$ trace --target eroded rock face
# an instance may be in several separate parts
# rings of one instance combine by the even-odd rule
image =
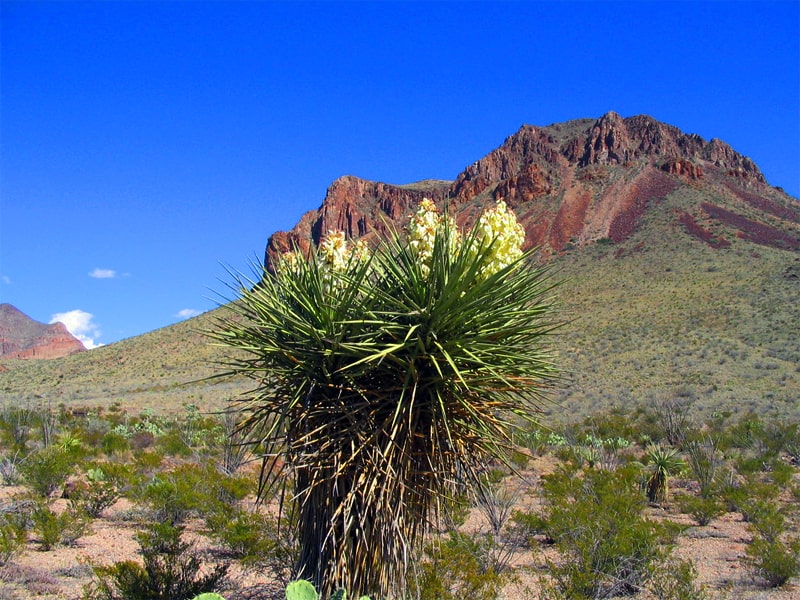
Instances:
[[[275,233],[269,240],[266,259],[295,247],[305,252],[330,230],[342,230],[350,238],[368,238],[385,230],[388,223],[400,231],[423,197],[429,197],[448,210],[463,227],[474,221],[486,204],[502,198],[515,210],[527,233],[527,245],[541,248],[545,255],[559,252],[569,245],[581,245],[605,238],[619,243],[633,234],[646,211],[683,184],[723,189],[730,196],[732,186],[742,194],[773,197],[782,193],[768,186],[756,164],[716,138],[708,142],[696,134],[688,134],[645,115],[624,118],[612,111],[594,121],[586,119],[542,127],[524,125],[489,154],[465,168],[453,182],[424,181],[406,186],[397,186],[346,176],[332,182],[320,208],[305,214],[292,231]]]
[[[703,171],[702,167],[689,160],[673,158],[666,161],[662,166],[662,170],[668,173],[680,176],[686,177],[687,179],[696,180],[703,177]]]
[[[5,358],[28,359],[46,359],[59,358],[67,355],[86,350],[82,343],[70,333],[62,323],[46,324],[35,321],[11,305],[3,303],[0,307],[0,357]]]

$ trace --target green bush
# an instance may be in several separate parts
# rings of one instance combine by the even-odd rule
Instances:
[[[650,570],[646,586],[656,600],[704,600],[708,597],[704,588],[696,584],[697,571],[691,561],[670,558],[662,563],[655,564]]]
[[[154,523],[136,536],[142,556],[143,564],[130,560],[118,562],[108,566],[93,565],[95,579],[84,588],[83,600],[189,600],[202,593],[215,591],[221,586],[227,574],[228,565],[217,565],[203,573],[201,560],[189,544],[180,540],[184,528],[168,523]]]
[[[745,563],[754,575],[763,579],[768,587],[780,587],[790,579],[800,574],[800,539],[795,539],[789,542],[784,542],[777,539],[771,541],[757,535],[746,549],[747,557]]]
[[[512,526],[519,537],[527,542],[528,546],[533,546],[535,542],[534,537],[538,535],[547,535],[548,525],[547,519],[543,515],[534,512],[514,510],[511,517]],[[548,541],[553,542],[552,538],[547,537]]]
[[[248,512],[238,508],[226,510],[220,510],[206,517],[206,525],[208,534],[223,545],[226,551],[245,564],[256,564],[268,561],[279,552],[278,545],[277,525],[274,517],[256,512]]]
[[[485,547],[478,538],[459,532],[451,532],[447,537],[426,547],[425,558],[418,568],[418,576],[411,581],[413,593],[419,598],[443,600],[461,600],[466,598],[481,600],[495,600],[507,578],[496,570],[489,559]]]
[[[565,560],[561,563],[550,565],[551,585],[557,593],[569,598],[594,598],[635,593],[643,585],[653,564],[664,557],[659,545],[668,540],[669,532],[662,526],[643,517],[641,513],[647,502],[638,483],[638,473],[633,467],[625,467],[612,472],[599,470],[578,470],[573,467],[562,467],[544,478],[543,493],[546,504],[544,515],[547,533],[555,542]]]
[[[765,500],[754,500],[746,504],[743,513],[745,519],[750,525],[750,529],[769,542],[776,541],[784,531],[786,518],[784,514],[776,502]]]
[[[682,494],[675,497],[677,505],[682,512],[689,515],[701,526],[707,525],[715,518],[725,513],[723,505],[714,497],[695,496],[690,494]]]
[[[71,505],[93,518],[99,517],[103,510],[115,503],[120,496],[119,490],[115,482],[106,476],[102,468],[96,467],[86,470],[85,481],[80,482],[72,491],[69,498]]]
[[[33,525],[32,530],[43,550],[49,550],[60,545],[71,546],[88,531],[89,519],[85,513],[71,508],[59,513],[54,512],[50,507],[42,502],[33,512],[31,516]]]
[[[200,465],[192,463],[184,463],[171,470],[159,472],[148,481],[141,484],[130,494],[134,499],[147,505],[153,510],[157,519],[179,523],[191,516],[201,516],[220,510],[219,504],[226,506],[232,506],[255,490],[255,484],[251,479],[240,476],[227,476],[217,471],[213,464]]]
[[[4,565],[17,554],[23,550],[27,539],[27,532],[24,520],[17,515],[7,513],[0,515],[0,566]]]
[[[63,486],[67,479],[74,472],[76,458],[70,451],[59,446],[52,445],[35,451],[28,455],[19,467],[26,483],[33,491],[42,497],[48,497],[55,491]]]
[[[131,447],[128,437],[119,431],[115,429],[104,434],[100,442],[100,449],[108,456],[112,456],[116,454],[123,454],[129,451]]]

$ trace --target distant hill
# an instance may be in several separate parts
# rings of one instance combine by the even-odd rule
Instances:
[[[296,245],[306,249],[330,229],[342,229],[353,237],[375,238],[390,222],[400,229],[423,196],[441,203],[464,224],[476,218],[483,207],[501,197],[516,211],[526,228],[528,244],[539,248],[538,259],[550,265],[553,277],[563,282],[557,292],[565,325],[553,339],[554,358],[565,374],[544,420],[573,420],[614,408],[626,411],[678,398],[704,417],[753,412],[783,419],[800,419],[800,202],[767,182],[755,163],[719,140],[708,141],[646,116],[624,118],[611,112],[598,119],[584,119],[543,127],[523,126],[499,147],[465,169],[454,181],[425,180],[400,186],[345,176],[332,183],[319,209],[306,213],[292,231],[274,233],[267,242],[267,257]],[[213,363],[224,358],[197,330],[213,327],[216,310],[195,319],[84,353],[45,363],[2,360],[9,372],[0,373],[0,402],[40,401],[41,396],[71,405],[120,403],[131,408],[171,409],[189,403],[215,409],[250,386],[247,381],[201,381],[219,369]]]
[[[45,324],[36,321],[8,303],[0,305],[0,357],[5,358],[30,359],[51,359],[85,351],[83,344],[69,332],[63,323]]]

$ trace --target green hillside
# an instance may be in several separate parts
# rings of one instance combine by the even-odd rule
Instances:
[[[604,408],[655,404],[668,399],[685,399],[706,417],[716,411],[738,413],[754,411],[771,416],[798,417],[800,388],[800,280],[797,276],[800,260],[798,254],[733,239],[730,248],[715,249],[687,235],[680,226],[669,225],[670,203],[680,201],[670,197],[661,211],[648,213],[643,227],[621,246],[600,243],[566,255],[556,263],[565,282],[561,292],[565,315],[574,320],[563,330],[557,345],[570,378],[558,395],[564,409],[574,417]]]
[[[565,324],[552,342],[564,375],[563,384],[551,395],[560,405],[548,407],[552,420],[572,420],[615,407],[626,409],[671,399],[690,401],[699,415],[708,416],[716,411],[739,413],[754,411],[770,417],[800,417],[800,302],[800,255],[730,237],[731,247],[716,249],[687,234],[674,215],[689,201],[680,189],[646,214],[636,234],[620,245],[602,242],[567,251],[552,262],[553,276],[564,281],[558,292]],[[74,407],[119,404],[132,410],[172,411],[192,402],[204,410],[218,409],[250,385],[245,380],[203,381],[219,370],[214,364],[222,355],[199,331],[212,326],[216,310],[196,318],[91,351],[51,361],[3,361],[8,371],[0,374],[0,403],[46,403]]]

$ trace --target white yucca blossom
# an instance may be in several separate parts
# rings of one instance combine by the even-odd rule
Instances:
[[[329,230],[320,243],[318,256],[324,266],[331,272],[342,272],[348,264],[351,254],[351,250],[349,246],[344,232]]]
[[[460,236],[457,226],[451,217],[442,217],[433,201],[427,198],[423,198],[416,213],[412,216],[409,226],[409,232],[408,245],[415,253],[419,259],[422,270],[425,275],[429,272],[437,233],[441,234],[445,226],[448,237],[448,247],[452,253],[457,250],[460,240]]]
[[[476,241],[485,247],[491,246],[491,258],[484,267],[481,274],[485,277],[491,276],[521,258],[523,254],[522,248],[525,238],[524,228],[518,223],[515,214],[509,209],[503,200],[499,200],[495,206],[482,214],[476,226]]]

